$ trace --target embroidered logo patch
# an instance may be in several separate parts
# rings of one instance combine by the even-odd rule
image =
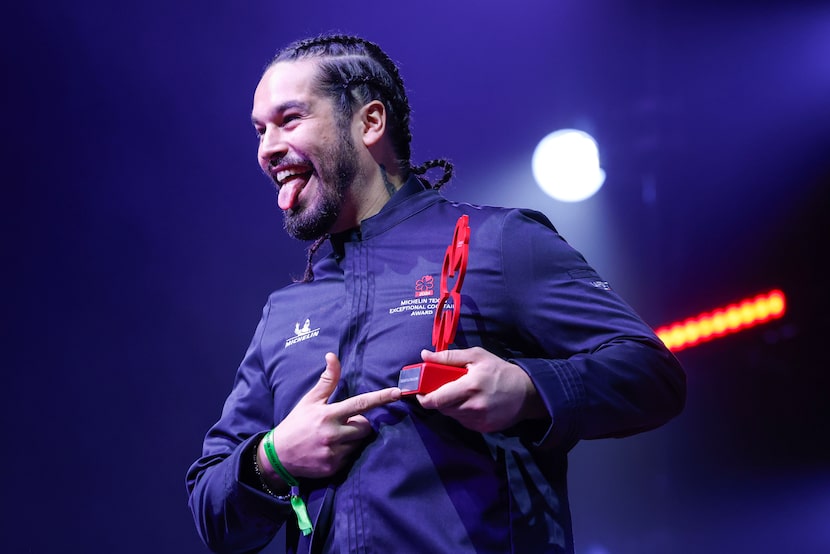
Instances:
[[[307,318],[301,327],[299,322],[295,323],[294,332],[294,336],[285,341],[285,348],[306,340],[319,336],[320,328],[311,329],[310,319]]]
[[[611,290],[610,284],[606,281],[596,280],[590,283],[592,286],[598,289],[609,291]]]
[[[433,316],[435,308],[437,307],[437,300],[435,288],[435,278],[430,275],[425,275],[415,281],[414,294],[412,297],[405,297],[399,301],[398,305],[393,306],[388,309],[389,314],[407,314],[411,316]]]
[[[415,288],[415,297],[418,298],[426,296],[434,296],[434,278],[430,275],[425,275],[416,281]]]

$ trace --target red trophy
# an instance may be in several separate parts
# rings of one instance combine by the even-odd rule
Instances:
[[[433,326],[432,343],[436,351],[444,351],[454,340],[460,316],[461,295],[460,293],[467,267],[470,232],[468,215],[462,215],[457,221],[452,240],[445,253],[442,269],[439,301],[436,308]],[[467,373],[467,368],[426,362],[404,366],[400,372],[398,385],[403,395],[426,394],[433,391],[446,383],[454,380]],[[455,278],[451,290],[448,285],[449,278]],[[452,306],[447,304],[451,298]]]

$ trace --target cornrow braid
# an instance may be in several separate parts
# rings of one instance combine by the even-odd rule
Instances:
[[[443,174],[441,178],[434,183],[431,183],[424,178],[422,180],[426,182],[431,188],[436,190],[440,188],[452,178],[454,171],[454,165],[448,159],[439,159],[431,160],[411,169],[414,174],[422,176],[431,169],[439,167],[443,168]]]
[[[307,283],[314,280],[313,263],[313,258],[315,254],[330,237],[329,233],[324,235],[314,241],[308,249],[307,252],[307,262],[304,275],[302,279],[294,279],[294,282],[299,283]]]

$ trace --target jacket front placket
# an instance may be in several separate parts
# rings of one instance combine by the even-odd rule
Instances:
[[[341,339],[339,355],[342,367],[341,380],[335,395],[338,400],[347,398],[363,392],[362,387],[364,371],[364,356],[372,310],[374,281],[371,269],[371,242],[363,240],[359,230],[355,230],[344,245],[344,256],[341,264],[344,274],[345,303],[348,308],[348,318]],[[365,550],[363,511],[361,504],[361,480],[357,469],[337,488],[335,505],[336,515],[336,535],[341,537],[345,534],[348,538],[348,552],[361,552]]]

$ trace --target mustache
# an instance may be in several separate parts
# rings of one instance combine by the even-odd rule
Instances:
[[[280,172],[286,169],[299,167],[306,168],[312,172],[316,172],[316,168],[310,159],[306,157],[297,155],[286,154],[284,157],[275,157],[268,161],[268,166],[262,170],[270,180],[279,187],[280,183],[278,177]]]
[[[271,169],[294,165],[312,165],[311,161],[306,157],[295,154],[286,154],[283,156],[278,157],[276,156],[270,159],[268,164]]]

